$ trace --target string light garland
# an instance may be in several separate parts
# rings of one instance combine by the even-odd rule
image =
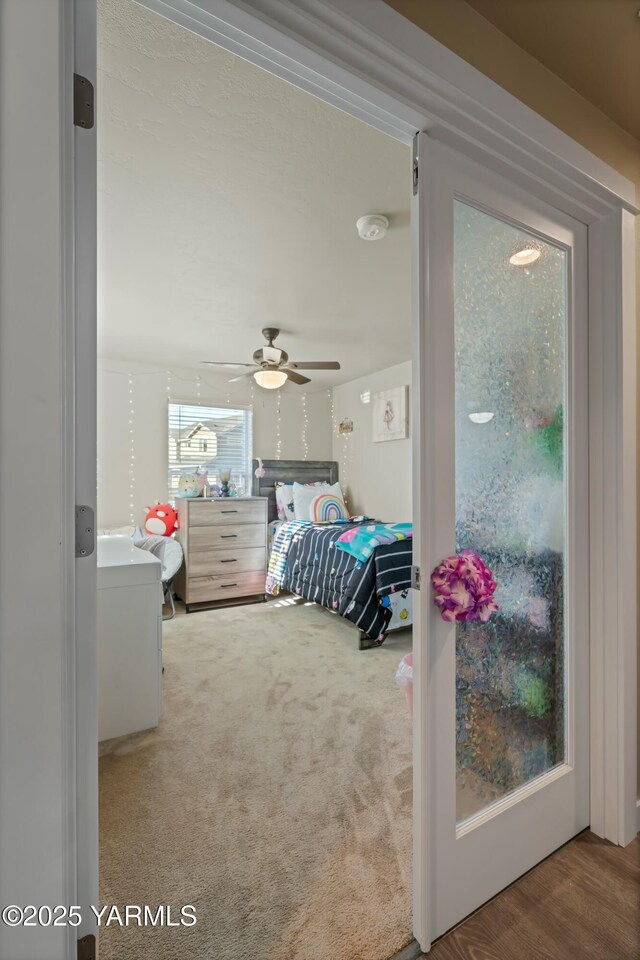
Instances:
[[[307,396],[304,392],[301,397],[303,419],[302,426],[302,437],[303,457],[304,461],[308,459],[309,448],[308,443],[308,427],[309,423],[307,405]]]
[[[347,491],[348,457],[347,455],[349,434],[341,434],[338,428],[335,411],[335,404],[333,390],[329,388],[327,391],[330,409],[330,416],[332,436],[332,450],[334,447],[334,438],[338,437],[342,438],[341,466],[340,471],[340,479],[343,496],[346,505],[348,502],[348,495]]]
[[[198,405],[201,401],[201,377],[199,374],[196,379],[196,396]]]
[[[131,524],[135,526],[135,444],[134,421],[135,410],[134,401],[134,383],[132,373],[128,373],[128,419],[129,441],[129,519]]]
[[[276,391],[276,458],[277,460],[281,459],[282,444],[281,431],[281,395],[280,390]]]
[[[327,391],[327,395],[329,400],[330,410],[331,429],[332,435],[332,442],[333,444],[333,439],[336,435],[335,405],[334,401],[333,390],[329,388]]]
[[[340,478],[343,495],[345,503],[348,503],[347,486],[348,488],[348,442],[350,434],[344,433],[340,436],[342,436],[343,443],[342,458],[341,476]]]
[[[166,372],[166,389],[167,399],[169,400],[171,399],[172,377],[172,373],[169,369]]]

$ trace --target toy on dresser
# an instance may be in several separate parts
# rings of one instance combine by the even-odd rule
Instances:
[[[178,495],[182,498],[195,498],[201,496],[201,487],[199,478],[196,471],[191,473],[186,473],[181,475],[178,481]]]
[[[197,479],[199,493],[198,495],[206,498],[211,495],[211,487],[208,480],[208,470],[203,467],[198,467],[195,472]]]
[[[181,498],[194,498],[201,497],[206,498],[216,494],[213,492],[220,489],[218,487],[209,483],[208,474],[208,470],[203,467],[199,466],[192,471],[181,475],[178,481],[178,496]]]

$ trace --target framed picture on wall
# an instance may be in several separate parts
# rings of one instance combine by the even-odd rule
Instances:
[[[372,412],[373,416],[373,442],[379,442],[408,438],[408,386],[405,385],[376,393],[373,398]]]

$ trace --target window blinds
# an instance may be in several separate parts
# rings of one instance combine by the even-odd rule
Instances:
[[[239,495],[250,493],[252,450],[252,410],[227,407],[214,407],[209,405],[169,402],[168,409],[169,451],[168,485],[170,498],[178,494],[178,482],[181,474],[192,473],[198,466],[207,469],[209,483],[219,483],[221,469],[231,469],[231,482],[235,484]]]

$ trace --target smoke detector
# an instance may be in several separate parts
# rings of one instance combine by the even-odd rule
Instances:
[[[363,240],[372,241],[382,239],[386,234],[389,224],[388,218],[383,215],[369,215],[358,218],[356,226],[359,235]]]

